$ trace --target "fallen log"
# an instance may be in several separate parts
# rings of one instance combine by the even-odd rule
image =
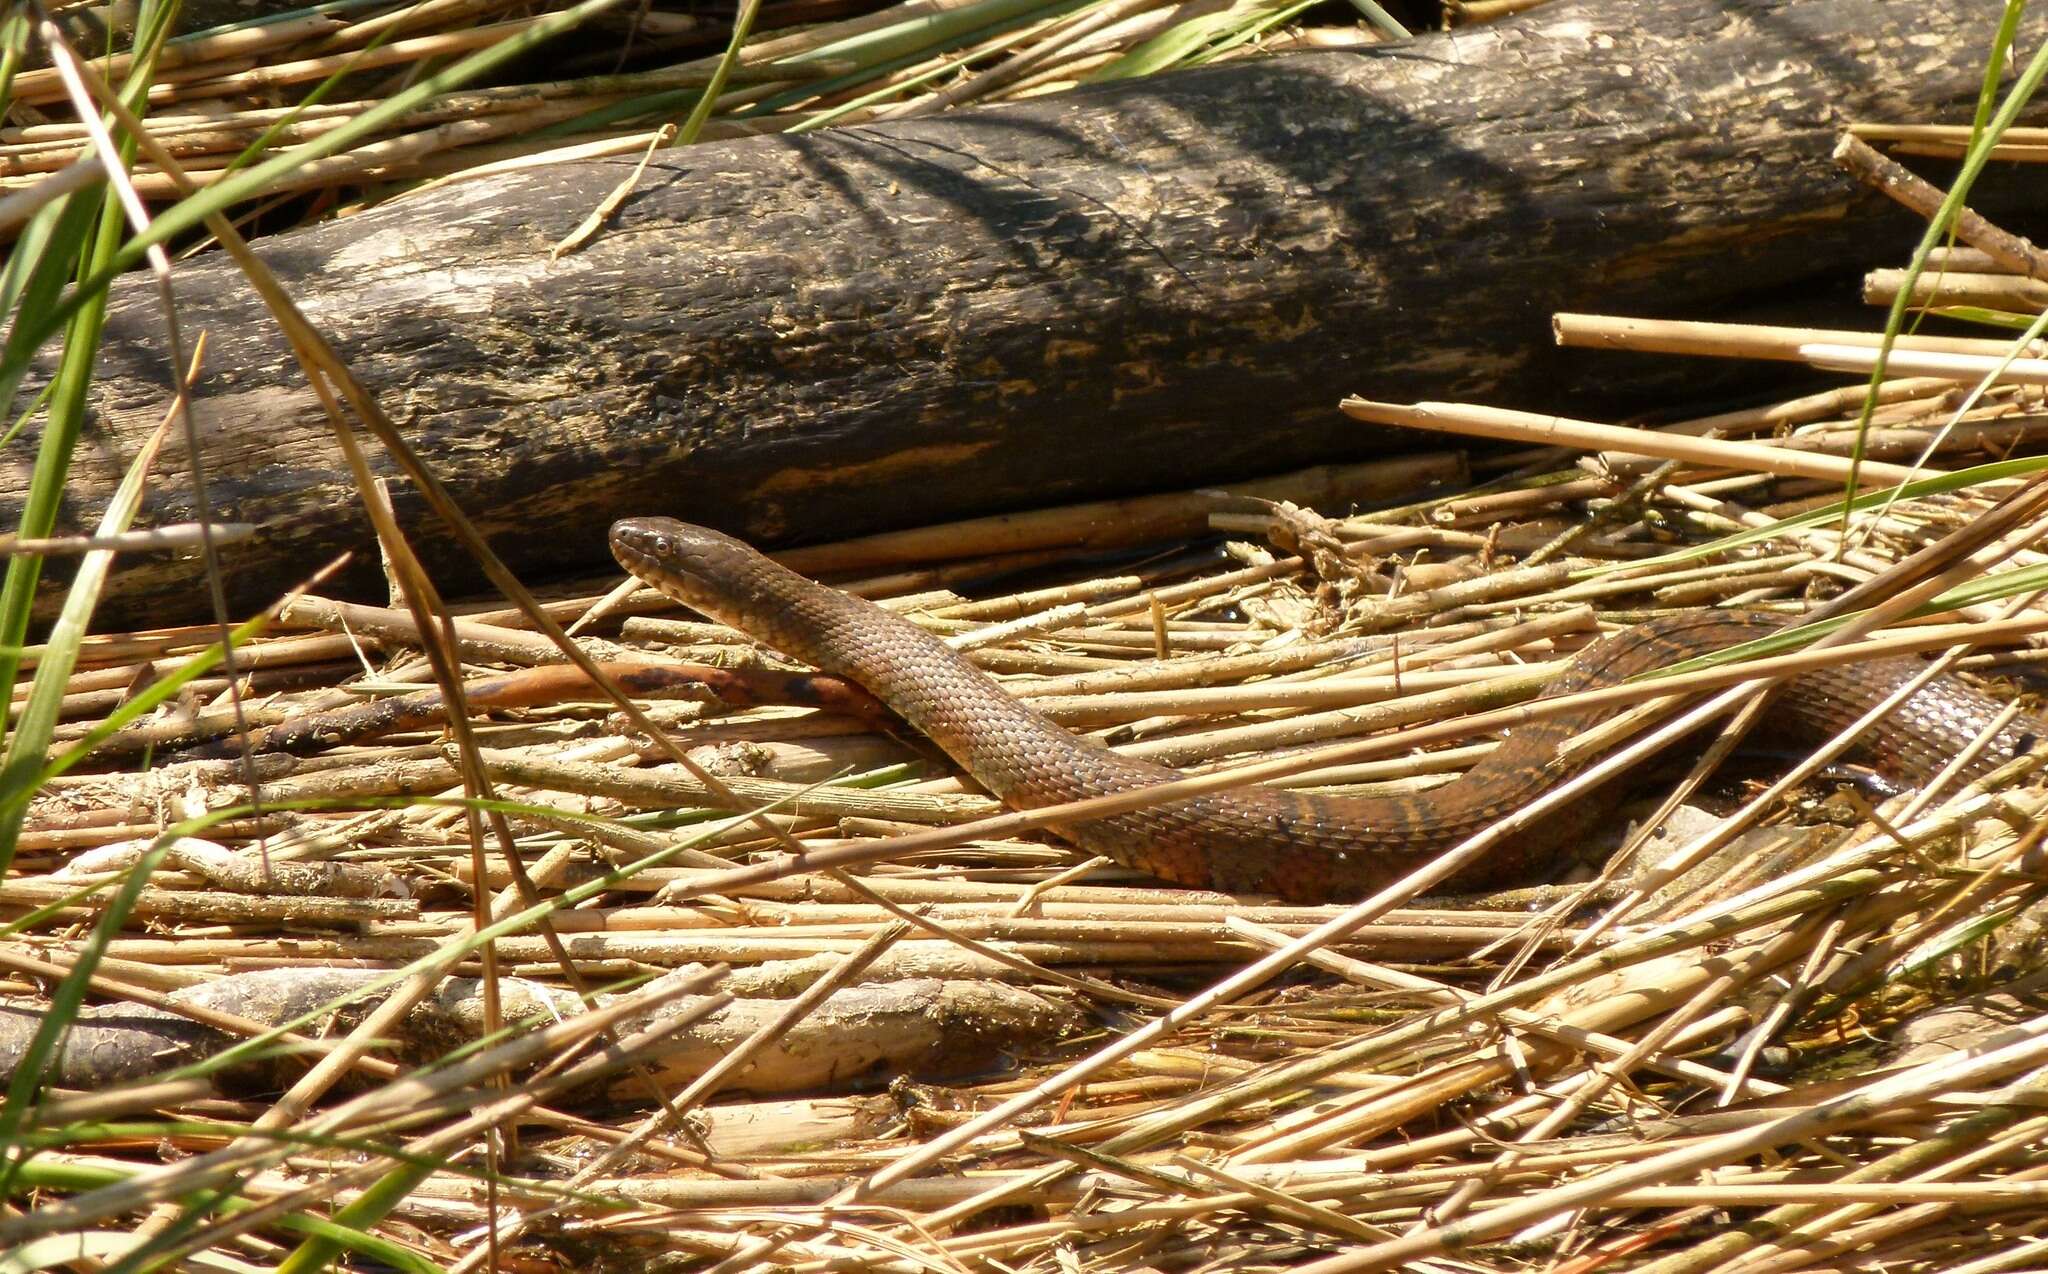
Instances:
[[[515,567],[535,572],[604,562],[604,527],[624,513],[673,513],[776,545],[1069,499],[1203,483],[1405,446],[1336,412],[1339,396],[1458,397],[1566,409],[1667,382],[1669,362],[1552,350],[1546,324],[1553,308],[1696,315],[1823,276],[1849,295],[1855,268],[1911,242],[1915,223],[1835,170],[1828,150],[1851,119],[1967,120],[1997,16],[1996,7],[1879,0],[1579,0],[1498,24],[1376,49],[1260,59],[941,117],[663,152],[595,243],[555,261],[547,253],[632,170],[627,161],[578,163],[466,182],[269,241],[265,257]],[[261,534],[228,550],[234,600],[258,604],[369,532],[325,421],[263,309],[220,257],[179,268],[185,330],[210,333],[210,368],[198,406],[217,516],[261,524]],[[153,290],[140,278],[117,289],[98,384],[99,428],[74,468],[72,516],[84,526],[163,407],[168,376]],[[189,618],[202,603],[193,559],[135,555],[114,575],[102,621]],[[430,566],[461,571],[459,551],[402,488],[396,501]],[[148,520],[191,519],[174,446]],[[20,506],[27,468],[19,459],[0,478],[0,512]],[[2032,173],[2000,178],[2020,197],[2040,191]],[[2039,43],[2048,20],[2030,14],[2019,46]]]

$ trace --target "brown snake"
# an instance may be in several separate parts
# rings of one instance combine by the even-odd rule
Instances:
[[[1159,785],[1184,777],[1179,771],[1117,754],[1073,735],[1023,704],[943,642],[888,611],[790,572],[729,536],[669,519],[641,518],[617,522],[610,533],[614,554],[631,573],[669,595],[779,651],[860,684],[931,739],[989,791],[1015,808],[1030,809]],[[1425,791],[1383,796],[1324,796],[1253,786],[1207,794],[1054,829],[1067,840],[1139,870],[1189,886],[1272,893],[1302,901],[1353,900],[1398,877],[1563,782],[1590,760],[1561,761],[1560,746],[1625,709],[1599,706],[1522,726],[1461,778]],[[2000,705],[1950,676],[1931,682],[1864,736],[1859,754],[1896,779],[1922,782],[1992,724]],[[1657,620],[1609,636],[1580,652],[1544,697],[1603,686],[1768,633],[1782,620],[1705,610]],[[1907,656],[1809,671],[1785,682],[1773,701],[1765,725],[1783,738],[1824,736],[1850,723],[1925,665]],[[1612,809],[1612,801],[1589,796],[1509,837],[1449,883],[1467,889],[1523,879],[1547,867]],[[2024,719],[2002,728],[1971,772],[1982,772],[2033,746],[2035,722]]]

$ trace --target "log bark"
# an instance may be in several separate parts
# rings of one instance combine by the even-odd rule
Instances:
[[[1554,308],[1690,315],[1821,285],[1852,296],[1855,267],[1898,256],[1919,227],[1835,171],[1828,150],[1851,119],[1967,120],[1999,7],[1886,0],[1584,0],[1398,46],[1250,61],[934,118],[664,152],[594,245],[554,261],[547,251],[632,170],[627,161],[573,164],[460,184],[270,241],[265,256],[516,567],[537,572],[605,561],[604,528],[617,515],[659,512],[707,522],[769,544],[790,544],[1068,499],[1213,482],[1404,445],[1336,413],[1338,397],[1460,397],[1569,410],[1666,382],[1673,362],[1552,350],[1546,320]],[[369,532],[326,426],[269,319],[229,264],[217,257],[179,269],[183,324],[213,341],[200,407],[217,514],[263,526],[229,553],[236,602],[256,604]],[[102,361],[97,429],[75,469],[73,517],[84,526],[166,401],[168,374],[150,285],[118,288]],[[188,619],[202,602],[193,560],[135,557],[115,575],[106,618]],[[401,490],[400,510],[435,568],[462,568],[446,537]],[[191,517],[174,447],[149,519]],[[19,504],[31,446],[17,444],[0,482],[0,513]],[[2036,197],[2043,179],[2030,171],[1993,183]],[[2038,45],[2048,20],[2030,13],[2019,47]]]

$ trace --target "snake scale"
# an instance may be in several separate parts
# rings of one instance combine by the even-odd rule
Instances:
[[[1012,808],[1029,809],[1148,787],[1185,777],[1178,771],[1111,752],[1045,719],[937,638],[877,606],[795,574],[727,535],[666,518],[634,518],[612,527],[612,551],[633,576],[771,648],[864,686]],[[1253,786],[1203,795],[1054,829],[1066,840],[1144,872],[1187,886],[1276,894],[1295,901],[1352,901],[1398,877],[1570,778],[1584,763],[1560,760],[1561,745],[1624,709],[1610,706],[1542,720],[1510,732],[1502,744],[1460,778],[1431,789],[1394,795],[1324,795]],[[1703,610],[1660,619],[1609,635],[1580,652],[1544,697],[1606,685],[1768,633],[1781,619]],[[1864,737],[1860,756],[1896,780],[1922,782],[1993,723],[1999,703],[1946,675],[1931,682]],[[1826,735],[1851,722],[1924,666],[1916,658],[1900,657],[1810,671],[1788,680],[1774,698],[1764,726],[1777,742]],[[1614,807],[1607,788],[1600,799],[1580,799],[1511,836],[1447,883],[1467,890],[1527,879],[1550,867]],[[1975,766],[1979,773],[2033,746],[2035,721],[2005,725]]]

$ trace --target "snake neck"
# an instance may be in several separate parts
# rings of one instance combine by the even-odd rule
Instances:
[[[819,590],[783,610],[770,644],[797,659],[858,683],[923,734],[993,794],[1013,804],[1030,807],[1072,798],[1075,767],[1085,767],[1099,783],[1111,771],[1121,776],[1116,788],[1172,781],[1180,772],[1114,753],[1059,726],[1019,700],[957,650],[906,619],[845,595]]]

